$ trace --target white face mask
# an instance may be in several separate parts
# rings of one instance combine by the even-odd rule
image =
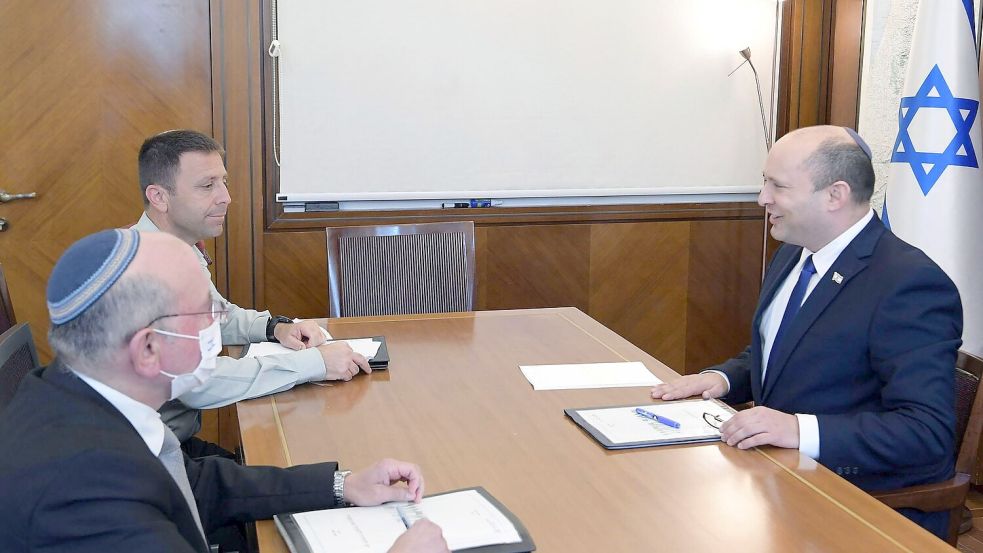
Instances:
[[[191,372],[183,374],[172,374],[161,370],[160,373],[172,379],[170,399],[176,399],[191,390],[203,384],[210,379],[216,365],[216,360],[222,348],[220,324],[216,319],[212,324],[199,332],[198,336],[187,335],[156,329],[151,329],[157,333],[174,337],[198,340],[201,356],[201,360],[196,368]]]

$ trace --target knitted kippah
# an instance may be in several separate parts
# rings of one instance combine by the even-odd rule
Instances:
[[[111,288],[132,261],[139,246],[140,236],[138,231],[130,229],[111,229],[90,235],[74,243],[64,252],[54,267],[47,286],[47,304],[51,321],[55,325],[63,324],[77,317]]]
[[[869,159],[872,159],[872,155],[871,150],[869,146],[859,135],[856,131],[851,128],[847,127],[842,127],[853,139]]]

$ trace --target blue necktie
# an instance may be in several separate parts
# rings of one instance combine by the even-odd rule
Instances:
[[[806,259],[790,297],[778,330],[772,343],[771,352],[774,353],[784,333],[791,324],[801,306],[811,278],[816,273],[816,269],[812,260],[812,255],[808,255]],[[773,356],[769,356],[769,366],[770,368]]]

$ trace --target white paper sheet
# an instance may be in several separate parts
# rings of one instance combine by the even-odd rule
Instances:
[[[569,364],[561,365],[532,365],[519,367],[523,374],[535,390],[546,390],[653,386],[663,382],[655,376],[640,362],[619,362],[617,363]]]
[[[381,345],[381,341],[376,341],[370,338],[364,338],[340,340],[333,340],[330,334],[322,327],[321,330],[327,341],[326,343],[339,342],[346,342],[356,352],[362,354],[365,358],[370,360],[375,357]],[[250,345],[244,357],[257,357],[269,355],[284,354],[290,353],[295,351],[278,343],[272,342],[258,342]]]
[[[407,528],[400,509],[411,523],[420,515],[440,526],[450,549],[456,550],[495,544],[516,543],[522,541],[515,528],[504,515],[474,489],[425,498],[420,504],[392,503],[375,507],[361,507],[325,510],[297,514],[293,516],[314,553],[384,553]]]

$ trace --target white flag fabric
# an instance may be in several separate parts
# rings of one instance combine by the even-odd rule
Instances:
[[[983,356],[983,231],[983,180],[979,160],[981,137],[979,117],[979,82],[973,0],[921,0],[899,110],[899,130],[892,154],[882,218],[887,226],[899,237],[926,252],[955,282],[960,292],[964,313],[963,350]]]

